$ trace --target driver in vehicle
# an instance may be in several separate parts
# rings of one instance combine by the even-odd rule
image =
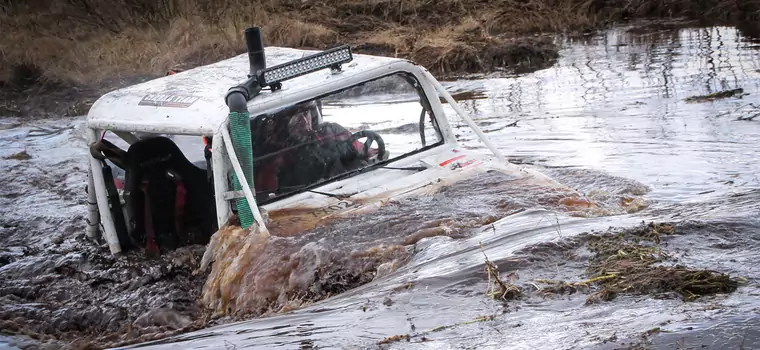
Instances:
[[[316,102],[306,102],[275,114],[271,124],[267,124],[266,139],[263,143],[262,152],[257,155],[254,167],[257,197],[264,199],[272,193],[281,192],[288,192],[340,174],[356,166],[357,156],[364,145],[358,141],[352,141],[352,133],[337,123],[324,122],[314,125],[318,119],[312,114],[316,109]]]

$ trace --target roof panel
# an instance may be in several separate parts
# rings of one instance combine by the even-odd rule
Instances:
[[[226,120],[229,111],[223,99],[229,88],[245,80],[249,70],[248,57],[246,53],[222,61],[113,91],[103,96],[94,103],[88,115],[88,124],[92,127],[102,129],[180,134],[213,134]],[[274,93],[266,91],[249,102],[249,107],[269,104],[288,95],[299,95],[338,80],[349,79],[369,70],[385,66],[394,62],[406,62],[405,60],[376,56],[354,54],[354,61],[343,65],[343,72],[336,77],[327,69],[299,77],[283,82],[283,89]],[[319,52],[315,51],[276,47],[267,47],[265,51],[267,63],[269,67]]]

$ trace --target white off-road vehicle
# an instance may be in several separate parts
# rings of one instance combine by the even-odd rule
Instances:
[[[89,208],[89,237],[104,237],[114,255],[130,249],[146,249],[150,254],[187,244],[205,244],[223,224],[254,226],[265,233],[295,234],[326,219],[366,212],[400,196],[430,193],[433,189],[488,171],[500,171],[518,180],[563,187],[541,174],[507,162],[441,84],[423,67],[404,59],[352,54],[348,45],[320,52],[264,46],[258,27],[244,31],[249,53],[108,93],[93,104],[87,119],[87,134],[90,147]],[[444,111],[451,107],[491,151],[491,155],[460,148]]]

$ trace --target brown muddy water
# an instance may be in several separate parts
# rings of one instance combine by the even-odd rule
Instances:
[[[197,305],[206,276],[193,274],[204,247],[185,248],[154,261],[134,256],[111,258],[106,247],[84,239],[86,169],[82,118],[40,121],[30,125],[8,118],[1,120],[0,225],[0,348],[106,347],[168,337],[179,329],[184,333],[135,347],[193,349],[298,348],[510,348],[525,349],[760,348],[760,306],[757,279],[760,269],[760,181],[756,172],[760,154],[760,99],[760,42],[731,27],[697,28],[671,23],[629,25],[581,38],[562,39],[564,48],[556,66],[525,75],[474,77],[445,84],[510,159],[543,172],[601,204],[597,209],[562,206],[555,194],[533,188],[507,187],[499,177],[490,174],[463,182],[429,197],[405,199],[367,216],[320,227],[297,237],[276,237],[255,269],[246,272],[253,283],[240,316],[267,316],[230,324],[234,317],[213,319]],[[603,290],[601,282],[565,293],[543,293],[546,280],[581,282],[590,278],[587,270],[595,255],[591,242],[601,233],[628,235],[641,231],[643,222],[671,222],[676,232],[659,236],[658,252],[665,252],[655,266],[713,270],[735,279],[738,287],[686,301],[677,291],[665,286],[641,293],[622,289],[612,300],[588,303],[589,297]],[[501,301],[484,295],[490,287],[485,257],[497,266],[501,277],[521,290],[521,298]],[[451,112],[452,124],[466,147],[484,148]],[[686,98],[741,88],[742,92],[725,98],[691,101]]]

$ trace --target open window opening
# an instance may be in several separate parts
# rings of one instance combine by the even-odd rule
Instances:
[[[191,244],[206,244],[218,227],[216,212],[213,179],[210,169],[210,145],[199,144],[199,136],[119,133],[106,132],[90,148],[90,152],[101,167],[92,171],[101,171],[105,181],[110,211],[122,252],[142,247],[150,254],[160,254],[160,249],[169,250]]]

